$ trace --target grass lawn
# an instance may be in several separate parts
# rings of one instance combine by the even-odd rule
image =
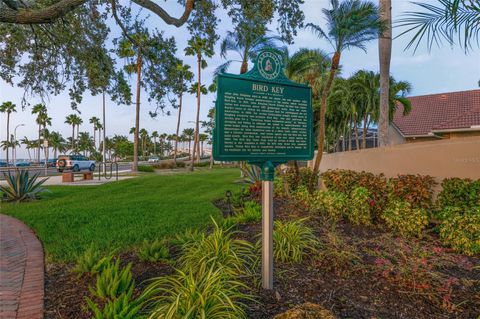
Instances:
[[[173,235],[187,228],[202,225],[209,222],[211,216],[220,217],[220,212],[210,201],[222,197],[227,189],[234,190],[242,186],[234,182],[239,176],[238,169],[216,169],[212,171],[202,171],[169,175],[152,175],[96,186],[61,186],[49,187],[50,193],[44,193],[42,200],[28,203],[14,204],[2,204],[1,212],[18,218],[34,229],[44,246],[48,262],[65,262],[74,261],[78,255],[83,253],[92,243],[102,251],[108,252],[114,249],[125,250],[144,240]]]

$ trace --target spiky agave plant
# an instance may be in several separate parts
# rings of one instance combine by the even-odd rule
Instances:
[[[252,297],[242,292],[248,289],[246,285],[237,280],[221,267],[217,267],[213,265],[208,266],[206,262],[202,262],[199,266],[199,268],[183,270],[177,269],[175,274],[165,277],[156,278],[147,288],[143,294],[147,297],[152,311],[149,318],[167,319],[186,318],[233,319],[245,318],[244,306],[243,301],[248,300],[252,300]]]
[[[7,186],[0,186],[0,191],[3,195],[1,197],[3,201],[9,201],[20,202],[29,200],[33,200],[38,198],[38,194],[46,190],[42,186],[48,178],[37,181],[40,173],[33,174],[33,176],[30,176],[28,170],[23,169],[21,170],[16,170],[14,174],[10,172],[4,174],[3,172],[4,178],[7,182]]]

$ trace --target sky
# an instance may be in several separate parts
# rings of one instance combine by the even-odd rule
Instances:
[[[404,49],[410,38],[410,34],[393,40],[391,72],[395,79],[409,81],[413,88],[411,96],[476,89],[480,78],[480,48],[476,47],[467,54],[458,46],[433,47],[431,53],[422,45],[415,53],[411,50],[405,51]],[[23,92],[22,88],[13,87],[0,80],[0,103],[11,101],[17,105],[17,113],[12,113],[10,125],[11,133],[18,124],[26,124],[17,128],[17,141],[25,136],[34,140],[39,132],[30,108],[21,111],[21,102]],[[367,46],[367,54],[358,48],[344,53],[341,58],[342,76],[347,77],[361,69],[378,71],[378,41],[372,41]],[[134,126],[135,106],[118,105],[107,98],[106,117],[107,137],[115,134],[128,135],[130,128]],[[148,112],[155,109],[148,101],[146,92],[142,93],[140,126],[150,132],[156,131],[170,134],[175,133],[178,111],[167,107],[171,112],[170,116],[159,114],[158,118],[151,118]],[[51,96],[46,103],[49,115],[52,119],[50,130],[58,131],[66,138],[71,135],[71,127],[64,123],[66,116],[74,112],[70,107],[68,92],[57,96]],[[178,28],[166,25],[161,19],[152,14],[147,21],[150,27],[156,27],[160,30],[164,30],[166,36],[174,36],[177,43],[177,55],[195,70],[195,58],[184,56],[184,49],[190,36],[185,26]],[[79,108],[84,122],[79,131],[88,131],[93,136],[93,129],[89,122],[89,117],[96,116],[101,118],[102,106],[102,96],[92,96],[86,93]],[[332,54],[332,49],[326,41],[320,40],[308,30],[301,29],[294,39],[294,44],[289,46],[289,51],[293,52],[300,48],[318,48]],[[306,23],[311,22],[321,26],[325,25],[321,9],[329,6],[329,0],[306,0],[302,6]],[[184,99],[184,106],[182,111],[181,128],[194,127],[196,100],[193,95],[186,95]],[[211,84],[214,69],[225,61],[220,57],[219,42],[217,42],[215,56],[207,61],[209,66],[202,71],[202,83]],[[400,17],[402,13],[415,10],[415,6],[408,1],[392,0],[392,13],[394,21]],[[220,20],[218,34],[223,38],[227,30],[232,30],[231,21],[223,10],[217,10]],[[215,93],[202,97],[200,118],[204,121],[215,97]],[[173,16],[179,16],[182,10],[175,0],[161,5]],[[6,116],[0,113],[0,140],[6,140]],[[228,71],[232,73],[239,73],[240,63],[234,63]],[[23,148],[17,151],[17,158],[27,158],[27,151]],[[34,98],[29,100],[31,105],[42,102],[38,99]],[[133,92],[135,85],[135,76],[130,79]],[[274,31],[277,25],[275,20],[269,28]],[[394,37],[399,33],[400,29],[393,29]],[[232,59],[239,58],[233,53],[227,58]],[[0,158],[5,158],[5,152],[1,151]],[[118,65],[123,65],[123,61],[117,60]],[[424,1],[437,4],[435,0]]]

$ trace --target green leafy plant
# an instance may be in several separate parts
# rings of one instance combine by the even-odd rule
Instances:
[[[295,263],[299,263],[309,254],[316,251],[318,246],[318,240],[311,228],[303,224],[306,219],[298,219],[300,220],[287,221],[283,222],[278,220],[274,222],[273,243],[274,241],[274,254],[275,260],[282,262]]]
[[[201,240],[204,236],[204,231],[201,230],[197,228],[188,228],[183,232],[176,235],[175,238],[170,241],[171,244],[182,247],[183,245]]]
[[[318,213],[322,213],[326,215],[331,221],[337,221],[347,212],[348,197],[343,193],[332,191],[316,191],[313,195],[309,206],[312,211]]]
[[[141,172],[155,172],[154,167],[147,165],[139,165],[138,167],[138,171]]]
[[[193,242],[187,242],[182,247],[182,254],[179,259],[179,263],[183,269],[198,269],[204,263],[209,267],[211,266],[220,267],[232,275],[236,276],[241,275],[246,275],[251,273],[249,267],[255,263],[254,247],[247,241],[233,238],[235,232],[219,227],[217,223],[213,220],[214,226],[213,231],[209,234],[202,234],[202,237]]]
[[[455,216],[462,215],[464,211],[462,208],[453,206],[447,206],[442,209],[435,211],[432,219],[436,219],[440,221],[445,221],[443,220],[449,219]]]
[[[107,300],[103,307],[103,308],[98,305],[87,297],[86,299],[87,307],[93,314],[92,318],[97,319],[115,319],[119,318],[126,319],[142,319],[148,317],[145,315],[141,315],[140,312],[143,306],[143,302],[140,298],[136,299],[132,299],[132,292],[121,294],[118,298],[112,299]]]
[[[370,210],[370,199],[371,193],[364,187],[356,187],[351,193],[348,202],[348,207],[346,216],[348,220],[354,224],[359,225],[370,225],[372,222],[372,218]]]
[[[340,234],[333,229],[329,229],[327,228],[321,238],[318,253],[315,258],[315,263],[322,269],[329,271],[333,271],[338,275],[347,275],[353,270],[353,266],[361,260],[356,248],[344,241]]]
[[[253,222],[257,222],[261,220],[262,218],[262,209],[260,205],[256,202],[254,201],[248,201],[244,203],[244,205],[243,210],[236,215],[234,217],[237,223],[243,224]]]
[[[409,174],[405,175],[399,175],[395,178],[389,179],[388,185],[390,198],[392,198],[409,202],[413,208],[421,208],[428,209],[433,206],[433,188],[436,184],[436,183],[433,177],[426,175],[412,175]]]
[[[308,209],[311,209],[313,197],[310,193],[307,187],[301,186],[296,191],[292,193],[292,197],[296,204]]]
[[[480,208],[476,207],[464,212],[463,214],[452,215],[444,220],[439,227],[440,237],[443,243],[467,255],[480,254]]]
[[[144,261],[156,262],[157,261],[166,260],[169,256],[169,249],[166,245],[164,240],[159,240],[157,239],[153,241],[149,241],[145,240],[139,248],[137,253],[139,258]]]
[[[88,287],[92,295],[101,299],[114,299],[123,294],[132,295],[134,288],[134,282],[131,271],[132,264],[130,263],[124,268],[120,268],[120,260],[118,259],[114,262],[110,262],[97,276],[95,287]]]
[[[175,319],[180,318],[197,318],[220,319],[229,318],[234,319],[239,318],[245,318],[245,314],[243,301],[253,299],[243,291],[249,290],[247,286],[233,277],[220,266],[212,265],[208,266],[206,262],[202,262],[193,268],[189,267],[185,270],[177,269],[175,274],[170,276],[156,278],[146,289],[145,294],[148,298],[149,302],[149,307],[153,309],[149,318]]]
[[[28,170],[21,169],[23,170],[16,170],[15,173],[7,172],[9,174],[3,173],[4,178],[8,184],[4,186],[0,186],[0,191],[3,195],[1,200],[8,201],[20,202],[37,199],[39,194],[45,190],[42,186],[48,178],[45,178],[38,181],[37,180],[40,174],[41,173],[36,173],[30,177]]]
[[[410,202],[400,201],[393,201],[390,206],[386,209],[382,215],[382,217],[387,226],[405,236],[414,236],[421,237],[423,231],[428,224],[428,215],[425,209],[419,208],[412,208]]]
[[[439,194],[437,198],[438,206],[442,209],[448,206],[452,206],[466,209],[475,207],[480,205],[480,180],[474,181],[470,179],[452,178],[448,178],[443,180],[441,185],[442,189]]]
[[[86,273],[94,275],[100,272],[109,265],[109,264],[113,256],[103,256],[98,249],[95,248],[94,245],[90,245],[90,246],[83,254],[79,256],[74,267],[72,271],[79,274],[80,276]]]
[[[298,170],[298,175],[294,168],[288,168],[284,174],[284,178],[288,186],[289,192],[293,193],[297,191],[299,187],[308,188],[310,180],[313,178],[314,180],[314,185],[318,185],[318,176],[314,176],[313,170],[307,167],[303,167]]]

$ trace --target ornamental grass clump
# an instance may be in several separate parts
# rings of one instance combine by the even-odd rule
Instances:
[[[182,269],[199,269],[201,265],[205,263],[209,267],[216,267],[221,268],[226,272],[233,276],[243,276],[251,273],[250,266],[256,264],[256,258],[253,245],[247,241],[234,238],[235,233],[229,229],[225,229],[221,227],[214,221],[214,229],[209,235],[203,233],[200,238],[192,242],[186,242],[182,247],[182,253],[179,259],[179,264]]]
[[[110,262],[97,276],[95,287],[89,287],[91,294],[96,297],[102,299],[113,299],[125,293],[126,294],[132,293],[134,289],[134,282],[131,271],[132,265],[130,262],[125,268],[120,268],[120,260],[118,259],[114,262]]]
[[[356,225],[368,225],[372,224],[372,220],[370,204],[370,197],[371,195],[367,188],[361,187],[356,187],[352,192],[348,201],[347,218],[350,222]]]
[[[274,241],[274,257],[276,261],[291,263],[299,263],[311,253],[316,252],[319,242],[312,229],[304,224],[305,219],[298,219],[300,220],[286,221],[285,222],[278,220],[274,222],[273,243]]]
[[[443,220],[439,227],[440,238],[444,244],[453,248],[457,251],[469,255],[480,254],[480,208],[476,207],[461,214],[453,215]]]
[[[222,266],[211,264],[209,266],[206,260],[194,266],[197,268],[188,267],[185,270],[177,269],[175,274],[170,276],[156,278],[147,288],[144,294],[148,299],[148,308],[152,310],[148,318],[176,319],[179,318],[238,319],[246,317],[244,309],[245,307],[244,301],[249,300],[253,300],[251,296],[244,292],[250,290],[245,284],[231,276],[229,270],[225,270]]]
[[[419,208],[412,208],[410,203],[403,201],[393,201],[387,209],[383,213],[381,217],[390,228],[404,236],[414,236],[421,237],[423,231],[428,224],[428,215],[425,209]]]
[[[10,172],[6,173],[3,173],[4,178],[8,184],[4,186],[0,186],[0,200],[8,202],[21,202],[38,199],[38,195],[46,190],[42,186],[49,178],[45,178],[38,181],[37,180],[40,174],[41,173],[36,173],[30,176],[28,170],[23,169],[21,170],[16,170],[14,174]]]
[[[138,248],[137,254],[141,261],[145,261],[154,262],[167,260],[169,256],[169,249],[166,245],[164,240],[157,239],[153,241],[149,241],[145,240],[142,245]]]

